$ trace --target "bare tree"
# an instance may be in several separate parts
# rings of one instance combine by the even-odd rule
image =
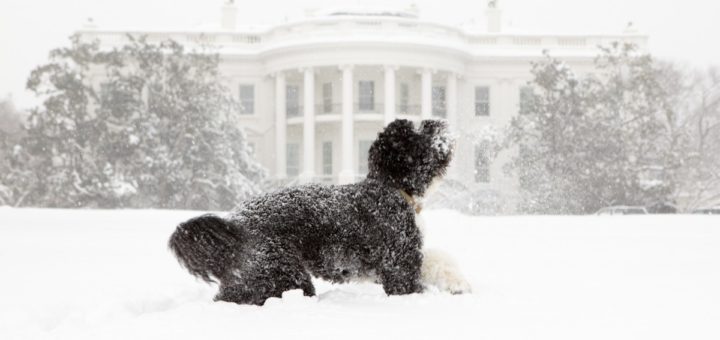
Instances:
[[[720,69],[715,67],[702,71],[696,71],[688,74],[684,80],[684,86],[677,93],[682,95],[684,99],[678,101],[684,113],[680,126],[687,135],[687,142],[684,167],[681,190],[678,194],[684,203],[686,209],[692,209],[717,204],[720,200]]]

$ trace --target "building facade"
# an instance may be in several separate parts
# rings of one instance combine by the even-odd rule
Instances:
[[[257,159],[279,180],[303,182],[351,183],[367,173],[367,155],[370,144],[384,125],[398,117],[415,121],[434,118],[446,119],[457,137],[456,155],[449,173],[449,178],[469,188],[497,193],[513,203],[517,187],[516,180],[504,174],[502,166],[509,157],[509,152],[493,157],[484,146],[484,139],[492,128],[502,128],[518,113],[523,94],[530,79],[531,62],[540,59],[544,50],[566,61],[578,70],[589,70],[599,45],[617,41],[633,42],[644,48],[647,40],[645,36],[629,31],[614,35],[575,35],[506,33],[501,26],[501,10],[491,4],[485,11],[485,24],[481,27],[457,27],[421,20],[415,8],[399,10],[356,8],[317,12],[304,18],[256,30],[237,29],[235,5],[231,1],[223,7],[220,29],[189,31],[145,31],[105,30],[90,26],[79,32],[84,39],[99,39],[106,47],[124,43],[126,33],[146,35],[151,42],[172,39],[185,44],[209,44],[216,47],[221,56],[221,73],[240,103],[240,125],[244,128]],[[512,203],[504,209],[512,212]]]

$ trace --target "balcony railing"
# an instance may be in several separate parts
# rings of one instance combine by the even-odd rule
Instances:
[[[313,182],[316,182],[328,184],[333,184],[337,182],[337,177],[332,175],[317,175],[313,180]]]
[[[362,103],[356,102],[353,107],[354,111],[352,112],[360,114],[371,113],[384,113],[384,107],[383,103],[376,102],[368,103]]]
[[[432,109],[432,116],[437,117],[445,118],[447,114],[447,111],[445,106],[443,105],[441,106],[434,106]]]
[[[421,112],[421,106],[419,105],[405,105],[401,104],[396,106],[396,113],[398,114],[415,115],[419,116]]]
[[[369,103],[363,103],[355,102],[353,105],[353,113],[358,114],[383,114],[385,110],[384,103],[379,102]],[[342,114],[342,103],[332,103],[331,105],[321,104],[315,104],[315,115],[319,115]],[[398,114],[420,116],[421,114],[421,105],[414,104],[408,105],[398,104],[395,108],[395,113]],[[298,117],[302,117],[304,114],[304,109],[303,105],[299,105],[295,106],[286,106],[287,118]],[[443,107],[433,107],[432,112],[433,116],[440,117],[446,117],[446,109]]]
[[[340,114],[342,111],[342,104],[340,103],[334,103],[330,104],[316,104],[315,109],[315,114],[317,115],[336,114]]]
[[[286,107],[286,113],[288,118],[297,117],[299,117],[303,115],[303,106],[301,105],[290,105]]]

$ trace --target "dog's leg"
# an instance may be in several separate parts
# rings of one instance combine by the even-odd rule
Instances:
[[[395,253],[393,257],[385,261],[380,272],[380,280],[387,295],[401,295],[422,292],[423,288],[420,279],[420,270],[422,263],[422,255],[419,249],[412,249],[402,253]]]
[[[453,294],[462,294],[471,292],[471,286],[464,278],[453,259],[445,252],[435,249],[423,249],[423,260],[421,272],[422,284],[425,286],[434,286],[443,291],[449,292]]]
[[[263,305],[266,300],[271,297],[281,297],[283,292],[295,289],[302,289],[305,296],[315,296],[315,290],[310,275],[303,266],[299,255],[281,245],[268,243],[260,243],[258,247],[248,251],[254,255],[253,260],[248,264],[242,265],[231,272],[232,277],[225,278],[218,294],[215,299],[242,304],[250,304]]]

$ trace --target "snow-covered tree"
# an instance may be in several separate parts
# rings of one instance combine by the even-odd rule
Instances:
[[[257,192],[266,172],[249,155],[246,140],[237,119],[237,105],[227,88],[223,86],[218,70],[219,56],[205,51],[186,51],[184,47],[172,41],[155,44],[148,43],[145,39],[128,36],[129,44],[111,51],[101,51],[98,42],[87,43],[73,36],[71,46],[52,50],[49,64],[34,69],[28,81],[28,88],[44,98],[43,104],[30,113],[27,136],[19,146],[18,155],[29,155],[22,165],[34,169],[25,203],[30,205],[100,207],[130,206],[137,207],[216,209],[229,209],[246,196]],[[90,68],[106,70],[106,76],[99,88],[95,88],[87,75]]]
[[[673,171],[678,167],[676,153],[667,137],[669,128],[665,122],[667,116],[672,114],[665,89],[659,81],[659,68],[650,56],[638,54],[633,45],[616,43],[600,49],[602,53],[595,60],[596,73],[580,77],[564,63],[549,56],[532,66],[534,78],[530,84],[533,90],[521,108],[521,115],[513,120],[509,129],[509,145],[517,146],[519,152],[507,168],[519,175],[522,200],[520,209],[527,212],[540,213],[590,213],[604,206],[622,204],[646,204],[661,200],[666,200],[674,185]]]
[[[13,156],[13,146],[22,138],[22,120],[23,114],[16,109],[11,97],[9,95],[6,99],[0,100],[0,206],[5,205],[14,205],[19,194],[13,184],[19,180],[12,166]]]
[[[29,170],[28,187],[22,187],[23,204],[64,207],[85,206],[102,200],[106,196],[104,186],[107,180],[95,163],[95,146],[102,142],[100,138],[103,127],[89,110],[94,94],[93,90],[87,83],[86,74],[90,67],[101,62],[97,44],[81,44],[77,38],[72,38],[72,47],[60,48],[50,51],[50,62],[33,70],[27,82],[27,88],[43,99],[43,104],[31,111],[28,120],[26,136],[18,147],[16,157],[20,157],[17,166]]]
[[[715,205],[720,203],[720,70],[716,68],[711,68],[707,70],[680,70],[675,66],[669,64],[668,68],[676,71],[668,72],[667,83],[673,90],[676,109],[679,113],[677,134],[679,140],[683,141],[681,152],[683,163],[678,175],[679,185],[676,194],[683,203],[683,208],[687,210]]]

